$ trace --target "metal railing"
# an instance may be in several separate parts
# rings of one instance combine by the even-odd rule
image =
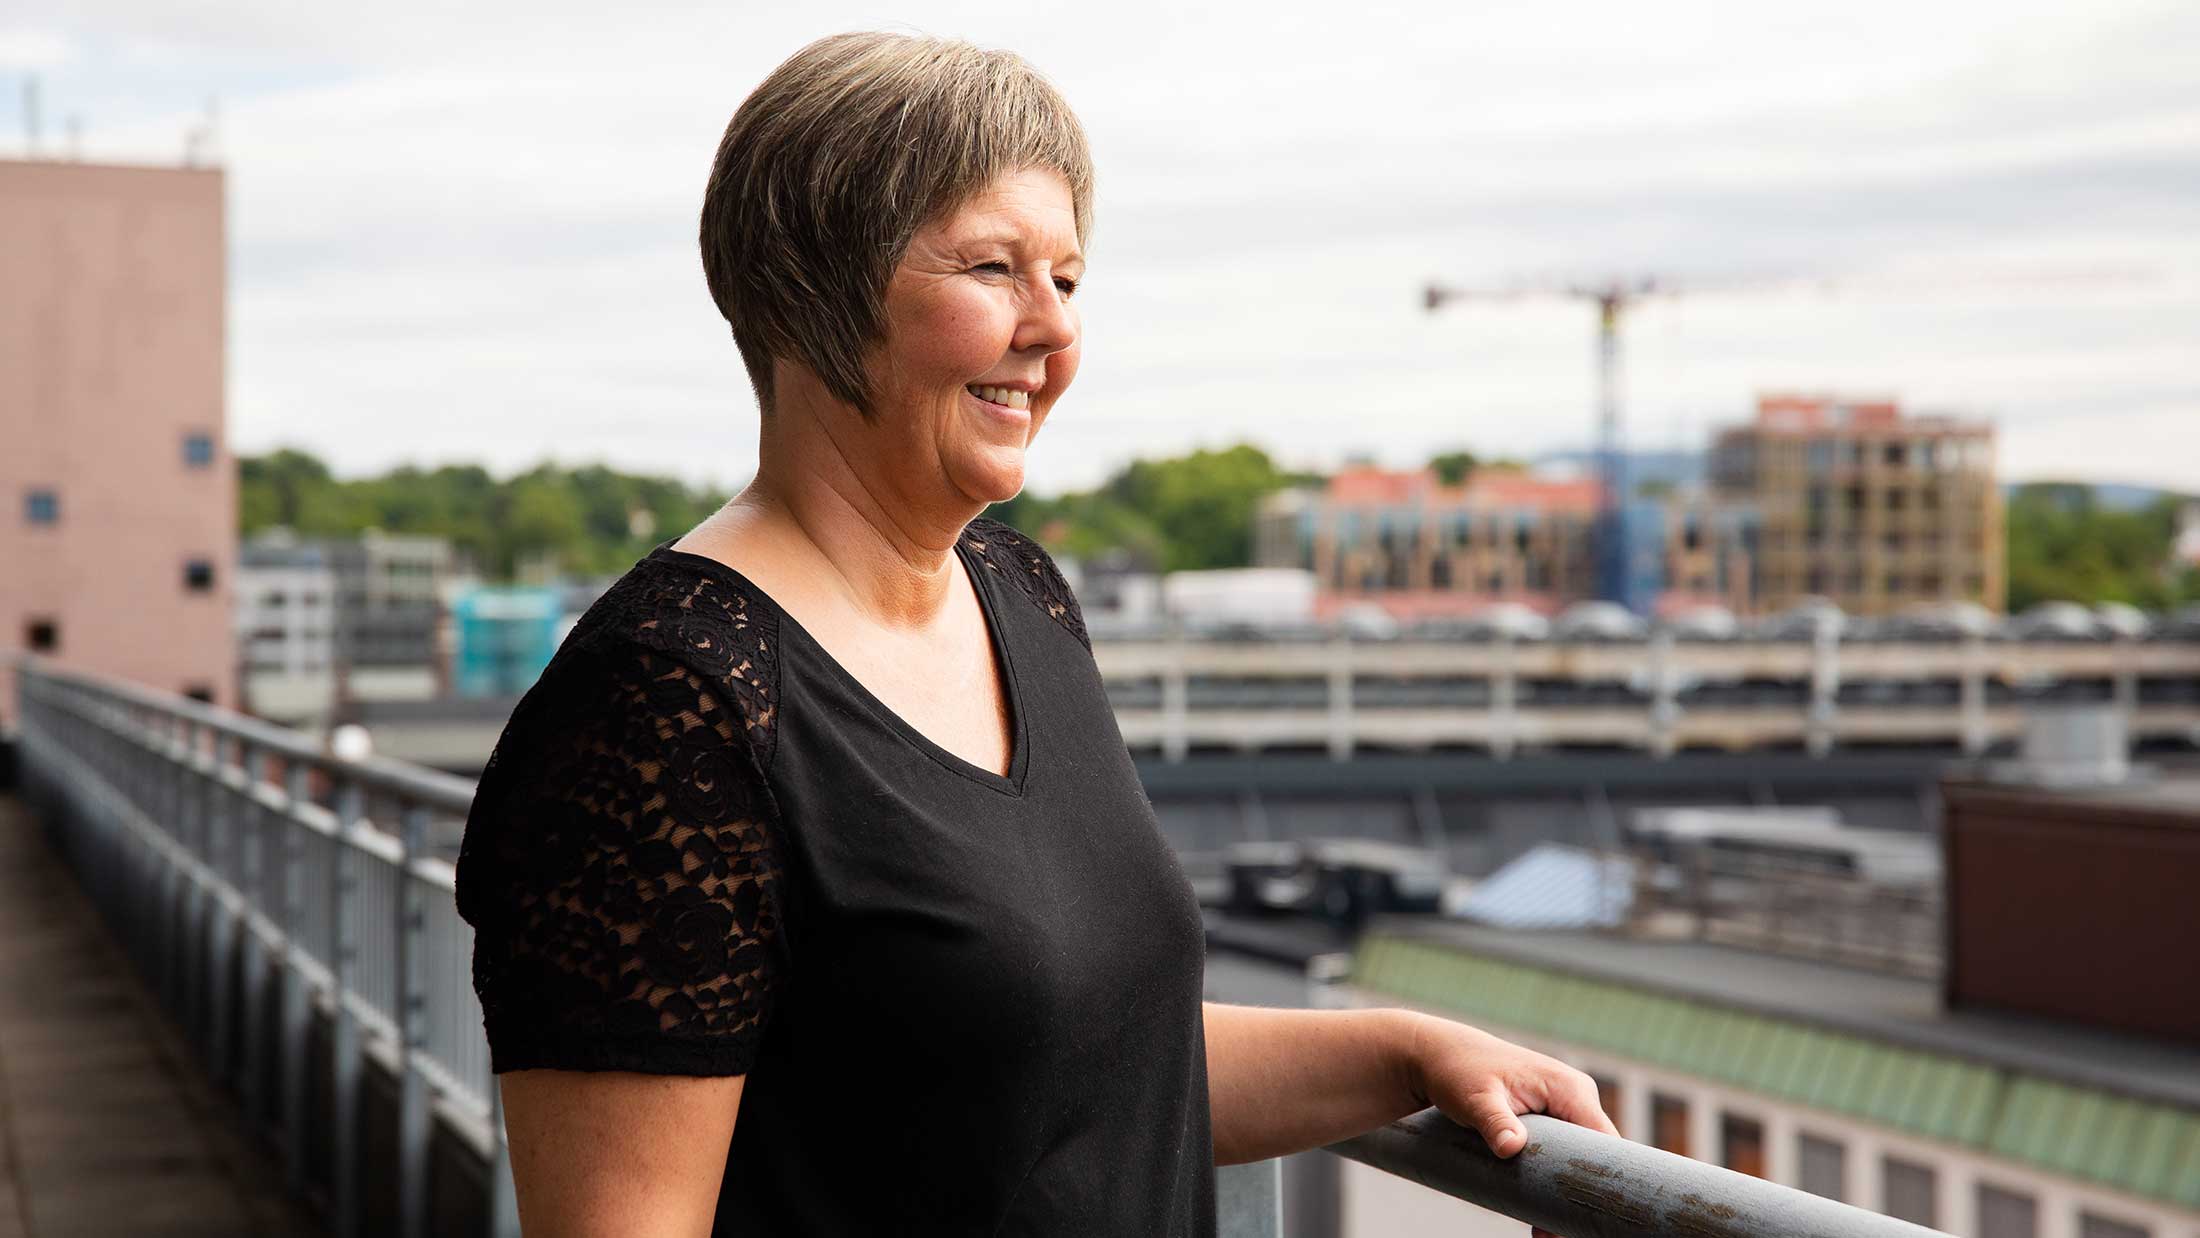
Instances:
[[[1569,1238],[1646,1238],[1669,1235],[1716,1238],[1810,1235],[1822,1238],[1930,1238],[1937,1231],[1538,1114],[1522,1117],[1529,1141],[1522,1151],[1503,1161],[1488,1150],[1480,1135],[1430,1109],[1384,1128],[1332,1146],[1332,1152]]]
[[[411,1238],[430,1233],[430,1124],[456,1129],[488,1167],[480,1227],[495,1238],[519,1235],[500,1110],[470,975],[471,929],[456,915],[452,865],[428,852],[429,823],[464,818],[475,788],[465,780],[385,760],[341,761],[301,735],[189,700],[49,666],[30,657],[19,659],[21,772],[27,793],[89,891],[204,1056],[215,1081],[235,1089],[248,1114],[266,1114],[280,1139],[292,1188],[309,1194],[318,1175],[333,1232],[359,1234],[369,1201],[361,1151],[362,1077],[376,1065],[396,1078],[394,1232]],[[1913,1237],[1933,1231],[1539,1116],[1528,1117],[1529,1147],[1501,1162],[1476,1135],[1429,1111],[1331,1147],[1330,1151],[1573,1238],[1795,1234]],[[1220,1232],[1228,1238],[1276,1238],[1281,1229],[1277,1161],[1219,1171]],[[326,1022],[327,1069],[316,1073],[313,1024]]]
[[[439,1111],[488,1164],[488,1230],[500,1238],[519,1234],[497,1097],[470,972],[471,930],[456,914],[452,865],[427,851],[429,823],[465,816],[475,788],[470,781],[387,760],[337,760],[305,736],[192,701],[23,659],[19,663],[21,773],[25,789],[85,886],[203,1056],[214,1080],[235,1090],[248,1115],[268,1115],[295,1191],[323,1194],[333,1233],[358,1234],[363,1213],[361,1091],[366,1068],[378,1063],[396,1077],[395,1231],[407,1238],[429,1233],[428,1167],[432,1116]],[[314,1023],[326,1023],[326,1076],[308,1071],[320,1055]],[[309,1105],[322,1109],[326,1122],[308,1122]]]

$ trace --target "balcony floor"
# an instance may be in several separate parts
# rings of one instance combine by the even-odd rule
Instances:
[[[323,1231],[286,1196],[280,1164],[245,1133],[234,1106],[199,1074],[183,1042],[19,799],[0,791],[0,1238],[86,1238],[124,1234],[160,1238],[267,1235],[285,1238],[317,1238]]]

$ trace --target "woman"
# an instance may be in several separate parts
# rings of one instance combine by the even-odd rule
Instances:
[[[581,620],[506,726],[468,820],[457,882],[528,1235],[1213,1234],[1213,1167],[1319,1146],[1435,1103],[1510,1156],[1525,1138],[1515,1114],[1539,1109],[1610,1131],[1586,1075],[1467,1027],[1402,1010],[1288,1011],[1201,1004],[1202,921],[1120,739],[1073,596],[1043,548],[980,512],[1022,489],[1025,451],[1076,375],[1092,174],[1084,134],[1058,94],[1016,56],[938,40],[864,33],[821,39],[782,64],[737,110],[716,155],[701,216],[702,261],[763,410],[757,478],[715,515],[641,560]]]

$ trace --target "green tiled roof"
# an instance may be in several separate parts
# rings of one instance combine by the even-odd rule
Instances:
[[[2040,1167],[2140,1196],[2200,1209],[2200,1113],[1823,1028],[1624,984],[1492,957],[1436,942],[1372,932],[1363,938],[1354,957],[1352,981],[1362,989],[1625,1057]]]

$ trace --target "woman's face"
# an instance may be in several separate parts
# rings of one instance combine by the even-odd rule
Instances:
[[[1070,296],[1085,272],[1066,180],[1051,170],[1024,170],[1007,175],[957,209],[917,230],[885,293],[886,331],[871,368],[879,416],[876,431],[885,437],[896,473],[926,460],[967,500],[983,503],[1012,499],[1023,487],[1025,450],[1077,371],[1082,323]]]

